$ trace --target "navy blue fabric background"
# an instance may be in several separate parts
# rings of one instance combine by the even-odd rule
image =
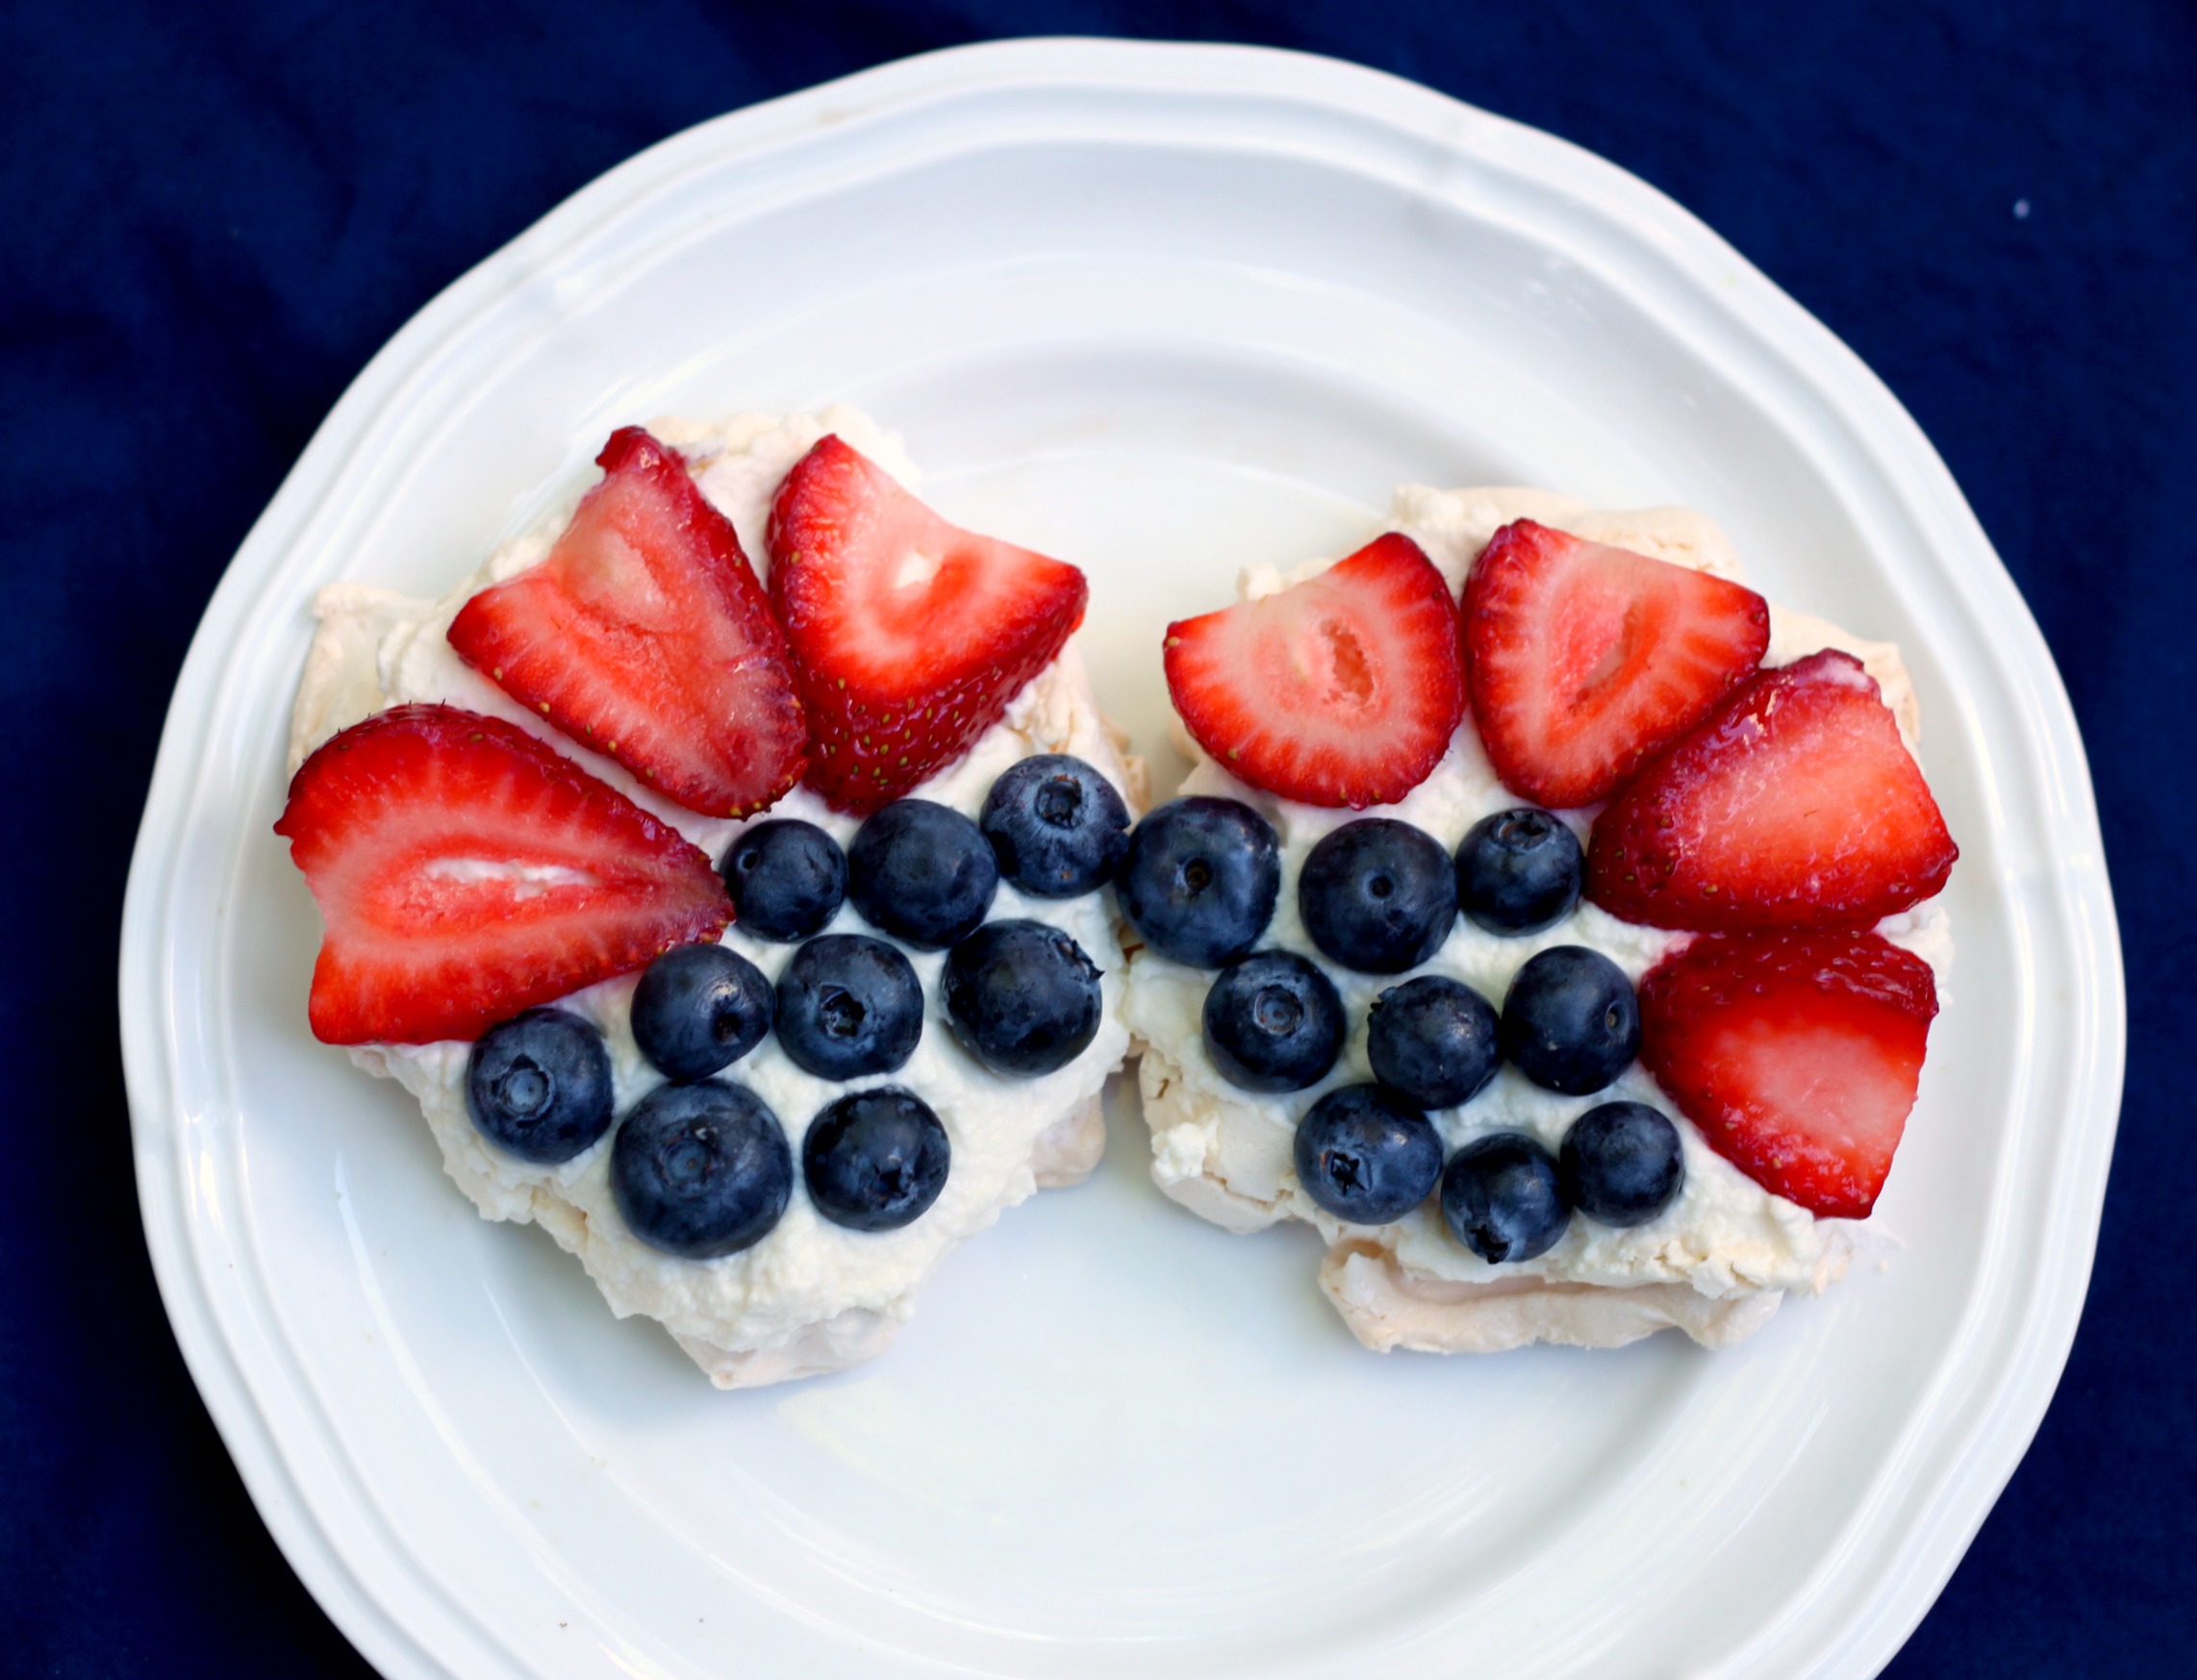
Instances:
[[[437,290],[598,173],[654,140],[721,112],[911,52],[999,35],[1077,33],[1256,41],[1332,54],[1391,70],[1581,143],[1646,178],[1707,220],[1872,364],[1934,439],[2033,607],[2060,664],[2090,747],[2127,947],[2133,1020],[2126,1104],[2089,1307],[2062,1386],[2033,1450],[1893,1675],[2159,1675],[2197,1672],[2197,1330],[2186,1254],[2197,1166],[2184,1065],[2196,1042],[2189,626],[2197,619],[2197,13],[2185,0],[2079,6],[1569,0],[1310,0],[1292,8],[1147,0],[814,0],[810,5],[544,0],[511,12],[460,0],[14,3],[0,20],[0,546],[16,650],[0,663],[6,1006],[0,1016],[10,1163],[0,1198],[0,1670],[30,1675],[355,1675],[367,1671],[291,1574],[258,1520],[175,1353],[139,1232],[112,1000],[122,883],[168,693],[196,617],[234,550],[331,405],[376,348]]]

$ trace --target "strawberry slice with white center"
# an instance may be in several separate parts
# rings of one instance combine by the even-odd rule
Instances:
[[[1432,772],[1461,719],[1464,706],[1455,607],[1439,571],[1410,539],[1391,532],[1320,573],[1276,593],[1169,626],[1163,659],[1172,700],[1187,730],[1225,768],[1250,785],[1309,805],[1358,808],[1400,800]]]
[[[1692,728],[1756,668],[1768,645],[1769,614],[1763,598],[1734,583],[1617,547],[1586,540],[1521,519],[1498,531],[1477,558],[1465,586],[1462,608],[1472,708],[1490,761],[1507,789],[1547,808],[1575,808],[1605,797],[1652,755]]]
[[[806,726],[783,634],[730,522],[705,499],[679,457],[642,428],[615,432],[598,459],[606,477],[583,498],[571,521],[543,563],[470,598],[453,620],[448,640],[465,661],[575,740],[619,762],[643,782],[691,811],[722,817],[749,815],[767,809],[797,782],[805,765]]]
[[[1642,1060],[1658,1084],[1717,1151],[1762,1187],[1822,1216],[1866,1217],[1880,1194],[1917,1094],[1929,1027],[1939,1007],[1929,965],[1872,933],[1791,935],[1708,935],[1651,969],[1639,988]]]
[[[332,738],[300,766],[275,832],[289,839],[327,926],[311,985],[309,1014],[315,1036],[332,1044],[473,1040],[496,1021],[646,964],[672,945],[714,938],[732,918],[724,886],[707,856],[673,830],[513,724],[443,705],[407,705],[377,715]]]
[[[814,742],[808,783],[837,809],[865,815],[895,800],[962,755],[1002,715],[1017,692],[1055,658],[1083,616],[1089,591],[1082,572],[1063,562],[951,525],[839,437],[826,436],[794,467],[774,497],[769,536],[771,597],[786,629]]]
[[[1930,789],[1872,679],[1851,654],[1824,649],[1788,666],[1760,673],[1711,717],[1642,772],[1596,819],[1587,861],[1586,896],[1623,919],[1663,927],[1718,930],[1865,927],[1941,890],[1958,853]]]

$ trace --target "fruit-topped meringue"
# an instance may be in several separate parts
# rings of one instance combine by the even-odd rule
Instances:
[[[1088,589],[1075,566],[952,526],[920,501],[898,441],[844,408],[818,415],[621,428],[575,506],[502,547],[438,603],[349,582],[325,589],[291,719],[291,797],[278,827],[321,908],[326,931],[308,1011],[316,1032],[417,1097],[451,1176],[486,1217],[539,1223],[588,1270],[616,1313],[657,1318],[720,1387],[750,1386],[841,1368],[882,1351],[943,1257],[1037,1189],[1085,1177],[1104,1145],[1098,1093],[1127,1047],[1118,1012],[1124,963],[1107,885],[1143,800],[1142,769],[1099,711],[1073,642]]]
[[[1537,1341],[1613,1346],[1671,1326],[1719,1347],[1759,1329],[1788,1292],[1813,1293],[1842,1276],[1913,1105],[1952,944],[1940,893],[1957,853],[1915,759],[1915,697],[1896,649],[1771,605],[1740,582],[1730,543],[1706,516],[1678,508],[1604,513],[1544,491],[1401,489],[1390,531],[1341,561],[1246,575],[1241,602],[1167,629],[1163,664],[1193,765],[1180,792],[1135,830],[1115,891],[1133,932],[1124,1015],[1135,1038],[1157,1185],[1191,1211],[1239,1233],[1299,1218],[1328,1243],[1319,1284],[1354,1334],[1371,1347],[1488,1352]]]

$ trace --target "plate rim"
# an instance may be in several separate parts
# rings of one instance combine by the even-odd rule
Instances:
[[[1943,462],[1898,400],[1853,352],[1700,220],[1638,178],[1569,142],[1366,65],[1281,49],[1073,38],[981,42],[904,59],[723,114],[663,139],[595,179],[437,294],[371,358],[326,416],[222,574],[184,662],[166,717],[126,889],[117,976],[124,1067],[142,1219],[157,1282],[185,1361],[264,1521],[306,1587],[367,1661],[391,1675],[442,1675],[462,1670],[413,1634],[388,1571],[417,1565],[391,1557],[371,1575],[308,1484],[316,1478],[272,1415],[288,1381],[271,1347],[255,1368],[209,1283],[189,1190],[174,1150],[173,1003],[155,983],[178,854],[167,842],[206,748],[183,723],[211,715],[223,649],[215,634],[255,604],[251,574],[280,564],[408,381],[515,289],[587,244],[592,233],[697,163],[797,146],[829,129],[996,90],[1055,87],[1223,99],[1250,95],[1346,112],[1563,195],[1591,216],[1617,222],[1694,285],[1715,276],[1718,304],[1804,376],[1809,394],[1831,404],[1935,549],[1970,558],[1947,582],[1990,603],[1993,629],[2014,631],[2001,662],[2031,706],[2029,743],[2040,785],[2058,794],[2049,856],[2082,965],[2072,987],[2084,1008],[2068,1075],[2068,1110],[2085,1116],[2062,1140],[2038,1281],[1930,1513],[1897,1536],[1866,1615],[1806,1657],[1808,1671],[1874,1673],[1925,1616],[2027,1449],[2058,1383],[2081,1316],[2102,1217],[2125,1058],[2125,981],[2094,794],[2072,707],[2040,631]],[[1734,1673],[1788,1652],[1804,1602],[1723,1665]],[[1850,1532],[1796,1596],[1814,1600],[1856,1537]],[[349,1526],[373,1516],[354,1503]]]

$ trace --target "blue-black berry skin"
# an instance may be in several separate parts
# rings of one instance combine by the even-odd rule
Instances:
[[[1334,1217],[1352,1224],[1375,1225],[1397,1220],[1426,1200],[1443,1176],[1440,1138],[1426,1116],[1389,1091],[1369,1084],[1339,1088],[1323,1095],[1300,1122],[1293,1143],[1294,1162],[1301,1184],[1312,1200]]]
[[[772,988],[759,968],[733,950],[719,944],[697,943],[673,948],[649,965],[633,994],[630,1022],[639,1049],[657,1069],[675,1082],[690,1082],[710,1076],[752,1051],[768,1033],[776,1007]]]
[[[1517,972],[1505,996],[1502,1014],[1502,1046],[1504,1057],[1537,1085],[1568,1095],[1587,1095],[1604,1089],[1633,1061],[1640,1043],[1640,1016],[1633,989],[1622,970],[1605,956],[1580,945],[1554,946],[1534,955]]]
[[[1192,795],[1158,807],[1135,826],[1116,878],[1116,896],[1123,913],[1149,947],[1172,960],[1194,967],[1218,968],[1240,959],[1253,948],[1271,920],[1280,887],[1280,853],[1276,833],[1262,815],[1238,800]]]
[[[1469,985],[1444,976],[1423,975],[1382,991],[1375,1001],[1368,1017],[1367,1051],[1376,1080],[1425,1109],[1450,1108],[1470,1101],[1494,1076],[1501,1063],[1499,1016],[1493,1006]]]
[[[814,939],[795,952],[780,976],[776,990],[778,1042],[796,1066],[822,1078],[843,1080],[896,1071],[912,1056],[922,1031],[923,1000],[920,983],[906,956],[888,942],[866,935],[833,934]]]
[[[475,1126],[492,1144],[520,1159],[546,1166],[569,1161],[595,1143],[610,1127],[614,1107],[611,1063],[600,1033],[592,1023],[567,1011],[532,1009],[489,1029],[473,1045],[467,1064],[467,1107]]]
[[[1094,766],[1070,755],[1049,754],[1026,758],[1010,766],[991,787],[978,824],[993,847],[1001,875],[1026,894],[1048,899],[1073,898],[1098,890],[1113,877],[1128,846],[1129,812],[1120,793]]]
[[[1065,932],[1037,920],[1004,919],[988,923],[952,947],[943,968],[942,994],[949,1026],[963,1046],[994,1071],[1015,1077],[1037,1077],[1069,1065],[1094,1041],[1101,1021],[1100,971],[1077,941]]]
[[[1441,1177],[1440,1206],[1445,1222],[1456,1240],[1490,1264],[1513,1264],[1536,1258],[1553,1246],[1568,1229],[1571,1213],[1563,1195],[1557,1162],[1537,1141],[1525,1133],[1502,1132],[1479,1138],[1453,1155]]]
[[[614,1139],[610,1177],[614,1199],[631,1232],[645,1244],[681,1258],[710,1260],[748,1248],[770,1231],[789,1205],[793,1174],[791,1151],[778,1120],[766,1104],[743,1087],[713,1080],[694,1084],[662,1086],[642,1100],[624,1119]]]
[[[829,834],[817,825],[797,819],[770,819],[743,830],[728,849],[721,869],[742,931],[773,942],[799,942],[828,926],[846,895],[848,870],[846,855]]]
[[[816,1116],[802,1142],[802,1168],[811,1201],[826,1220],[861,1232],[885,1232],[910,1225],[934,1204],[946,1185],[950,1166],[950,1143],[944,1126],[932,1110],[910,1091],[889,1087],[868,1089],[840,1096]]]
[[[1334,984],[1313,963],[1290,951],[1271,950],[1251,955],[1222,972],[1208,990],[1202,1014],[1204,1043],[1216,1066],[1231,1085],[1267,1094],[1293,1091],[1316,1083],[1331,1069],[1343,1046],[1346,1016]]]
[[[1577,1210],[1603,1224],[1627,1228],[1647,1223],[1660,1216],[1679,1194],[1684,1183],[1682,1143],[1674,1121],[1652,1106],[1632,1101],[1616,1101],[1592,1108],[1573,1122],[1560,1143],[1558,1163],[1566,1197]]]
[[[1299,909],[1315,945],[1333,962],[1364,973],[1402,973],[1429,960],[1445,941],[1456,918],[1456,880],[1452,861],[1433,838],[1406,822],[1376,816],[1351,821],[1326,835],[1307,854],[1299,880]]]
[[[848,853],[848,895],[860,915],[871,924],[922,950],[944,949],[981,925],[996,894],[999,872],[992,846],[972,820],[947,806],[922,799],[901,799],[871,815],[858,832]]]
[[[1468,832],[1455,854],[1456,897],[1463,914],[1478,927],[1498,935],[1516,936],[1544,930],[1572,913],[1580,898],[1584,865],[1582,847],[1570,828],[1546,811],[1520,807],[1484,817]]]

